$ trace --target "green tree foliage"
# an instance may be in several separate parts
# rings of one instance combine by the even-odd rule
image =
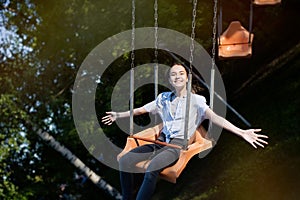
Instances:
[[[29,175],[22,178],[23,174],[32,174],[31,170],[27,168],[30,156],[30,152],[28,148],[30,143],[26,136],[25,129],[19,121],[26,121],[28,117],[27,113],[23,110],[19,108],[19,103],[17,99],[11,95],[2,94],[0,97],[0,114],[1,118],[0,129],[0,144],[0,175],[2,180],[0,182],[0,198],[17,199],[22,199],[22,195],[26,196],[30,194],[25,192],[19,193],[19,187],[24,185],[28,181],[31,179]]]
[[[72,118],[71,104],[73,85],[77,71],[84,59],[93,48],[109,37],[126,30],[131,29],[131,1],[109,0],[53,0],[49,1],[29,0],[20,1],[14,0],[1,0],[0,5],[0,151],[0,198],[15,199],[44,198],[57,199],[61,191],[59,186],[66,183],[76,198],[93,199],[98,196],[99,190],[87,183],[84,187],[74,180],[74,173],[78,173],[71,164],[43,142],[35,133],[38,128],[48,132],[61,143],[69,149],[98,174],[109,174],[106,178],[114,184],[118,186],[118,174],[104,166],[89,154],[78,137]],[[267,38],[277,39],[281,41],[285,49],[292,45],[296,37],[290,37],[288,42],[272,33],[278,30],[286,36],[292,35],[290,30],[276,17],[280,15],[289,20],[288,15],[297,16],[298,9],[289,9],[297,4],[296,0],[290,0],[290,8],[287,2],[279,7],[261,9],[255,8],[254,22],[255,40],[255,50],[257,59],[249,60],[228,61],[219,66],[226,79],[231,81],[226,83],[234,88],[254,71],[261,67],[258,63],[266,62],[279,55],[284,49],[274,48],[276,44]],[[192,1],[185,0],[159,1],[159,26],[175,30],[190,35],[192,14]],[[126,54],[116,60],[104,74],[100,81],[96,96],[96,105],[99,118],[110,108],[110,96],[116,82],[130,67],[130,55]],[[211,47],[213,6],[211,1],[206,0],[198,2],[196,32],[196,40],[200,43],[210,52]],[[153,1],[143,0],[136,2],[136,27],[142,27],[153,26]],[[224,5],[224,28],[230,20],[239,18],[243,23],[247,24],[248,16],[248,4],[237,0],[233,0],[234,7],[228,4]],[[104,130],[110,138],[121,146],[124,141],[125,137],[115,125]],[[154,61],[152,50],[136,51],[136,65]],[[147,87],[146,91],[139,90],[136,94],[136,102],[139,106],[151,99],[152,87]],[[164,63],[170,63],[170,57],[163,52],[159,52],[159,62]],[[124,40],[124,44],[115,47],[112,52],[121,50],[123,45],[131,45]],[[273,24],[265,23],[269,21],[277,21]],[[271,48],[273,54],[267,54]]]

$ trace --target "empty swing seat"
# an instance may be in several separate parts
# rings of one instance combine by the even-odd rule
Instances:
[[[201,126],[199,126],[190,140],[187,150],[181,150],[180,156],[177,162],[173,165],[164,169],[160,174],[161,178],[168,181],[172,183],[176,183],[176,180],[184,169],[191,158],[195,155],[201,152],[209,149],[213,146],[211,141],[205,138],[207,133],[205,129]],[[139,137],[148,139],[155,140],[161,131],[162,129],[162,123],[151,128],[146,129],[134,135]],[[127,140],[126,145],[122,152],[118,155],[118,159],[119,158],[126,153],[132,149],[136,148],[137,144],[134,138],[128,136]],[[145,171],[147,167],[147,160],[141,162],[137,164],[137,167],[141,168]],[[142,145],[152,143],[146,141],[137,139],[139,145]]]
[[[254,0],[253,3],[257,5],[273,5],[281,3],[281,0]]]
[[[251,57],[252,53],[252,45],[254,34],[250,33],[243,27],[239,21],[232,21],[228,27],[224,32],[219,38],[219,57],[220,59],[233,58]],[[250,39],[249,41],[249,37],[250,35]]]

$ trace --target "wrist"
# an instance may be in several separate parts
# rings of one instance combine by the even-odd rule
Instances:
[[[238,132],[240,132],[240,136],[243,137],[245,136],[246,132],[247,131],[242,129]]]

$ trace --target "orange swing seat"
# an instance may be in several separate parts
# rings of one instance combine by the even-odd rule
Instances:
[[[249,32],[243,27],[239,21],[232,21],[228,27],[219,38],[219,58],[221,59],[232,58],[247,57],[251,57],[252,53],[252,44],[254,35],[253,33],[249,34]],[[249,41],[249,37],[250,35],[250,39]]]
[[[195,132],[193,136],[190,140],[188,145],[187,150],[181,150],[180,156],[177,162],[173,165],[164,169],[160,174],[160,178],[161,178],[172,183],[176,183],[177,178],[179,177],[181,173],[184,169],[189,161],[194,155],[209,149],[213,146],[211,141],[206,138],[207,133],[203,126],[200,125]],[[162,129],[162,124],[159,124],[151,128],[146,129],[134,135],[142,138],[149,139],[155,141]],[[118,155],[118,159],[126,153],[133,149],[137,147],[137,143],[133,137],[128,137],[126,144],[122,152]],[[135,165],[140,168],[144,171],[146,170],[148,160],[140,162]],[[137,139],[138,144],[141,145],[152,143],[151,142],[139,139]]]
[[[253,3],[257,5],[273,5],[281,3],[281,0],[254,0]]]

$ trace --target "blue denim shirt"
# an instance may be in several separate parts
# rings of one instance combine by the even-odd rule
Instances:
[[[153,101],[143,106],[146,111],[153,113],[158,113],[163,121],[163,132],[166,136],[166,142],[169,142],[171,138],[177,138],[184,139],[184,130],[186,102],[186,97],[182,97],[180,98],[176,107],[174,116],[171,112],[171,103],[175,96],[174,92],[164,92],[159,94],[157,98]],[[205,97],[195,94],[191,94],[191,99],[188,130],[188,140],[192,136],[197,128],[202,122],[205,118],[205,112],[208,107]]]

